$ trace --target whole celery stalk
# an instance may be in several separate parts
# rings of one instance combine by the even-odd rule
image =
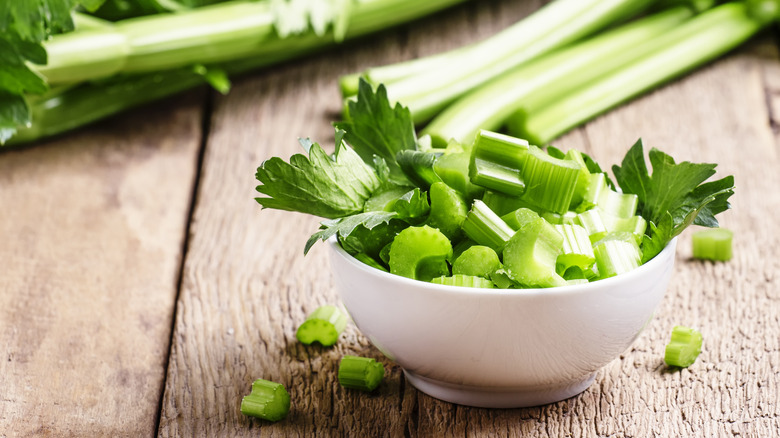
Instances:
[[[558,100],[546,102],[546,106],[516,114],[508,121],[510,131],[537,144],[544,144],[572,128],[641,93],[682,74],[729,51],[744,42],[763,28],[766,22],[751,15],[745,3],[737,2],[723,4],[701,14],[672,30],[645,43],[651,50],[636,48],[649,54]]]
[[[233,75],[297,58],[338,43],[332,30],[322,35],[311,31],[282,38],[275,32],[266,6],[261,3],[241,1],[216,5],[188,12],[136,18],[113,23],[81,14],[74,15],[77,31],[58,35],[45,42],[50,62],[45,66],[33,66],[54,85],[52,91],[42,96],[28,96],[33,121],[31,125],[19,128],[8,144],[26,143],[68,131],[136,106],[178,93],[205,83],[207,79],[191,67],[205,64]],[[347,39],[364,35],[424,16],[465,0],[361,0],[348,9],[347,26],[342,36]],[[247,39],[252,28],[257,34]],[[255,24],[238,26],[239,22]]]
[[[402,68],[372,69],[366,73],[367,79],[374,84],[384,83],[391,99],[402,103],[410,108],[416,124],[427,121],[449,103],[471,90],[535,58],[594,33],[608,26],[639,14],[652,4],[654,0],[555,0],[516,24],[489,38],[466,48],[459,49],[446,55],[440,55],[428,60],[412,61]],[[342,79],[342,91],[352,92],[353,76]],[[403,69],[407,69],[412,74],[404,74]]]
[[[451,138],[463,143],[471,143],[480,129],[498,130],[507,118],[520,109],[535,111],[538,106],[564,96],[643,54],[635,48],[646,41],[667,32],[691,17],[694,13],[687,7],[677,7],[622,26],[566,48],[554,52],[517,68],[483,85],[459,99],[441,112],[423,129],[422,134],[430,135],[434,145],[446,144]]]

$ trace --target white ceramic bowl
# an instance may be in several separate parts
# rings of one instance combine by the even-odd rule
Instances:
[[[445,286],[408,279],[372,268],[352,258],[331,238],[331,262],[337,288],[345,306],[358,328],[384,354],[402,367],[409,381],[418,389],[441,400],[471,406],[504,408],[534,406],[563,400],[584,391],[594,380],[596,371],[626,350],[651,319],[666,290],[673,269],[676,238],[652,260],[629,273],[587,284],[548,289],[501,290]]]

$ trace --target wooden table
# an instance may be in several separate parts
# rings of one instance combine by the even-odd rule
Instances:
[[[437,52],[488,36],[538,8],[540,1],[500,1],[471,3],[336,50],[238,79],[227,97],[203,89],[138,110],[63,137],[26,148],[0,151],[0,261],[0,437],[77,436],[590,436],[770,436],[780,431],[780,234],[778,230],[780,167],[777,129],[780,110],[780,71],[777,47],[771,35],[763,35],[731,55],[556,140],[557,146],[582,148],[608,166],[615,163],[638,137],[681,160],[718,162],[720,175],[735,174],[738,187],[732,210],[723,215],[722,225],[735,230],[734,259],[726,264],[692,261],[689,234],[681,236],[672,285],[651,323],[628,351],[599,371],[595,383],[581,395],[549,406],[503,410],[478,409],[444,403],[419,392],[351,325],[333,349],[303,346],[295,341],[294,330],[319,304],[338,303],[323,244],[303,258],[303,243],[317,226],[317,219],[284,212],[264,211],[254,202],[255,168],[266,158],[300,152],[295,138],[309,136],[333,147],[331,122],[339,116],[338,76],[369,66]],[[284,383],[294,399],[289,418],[274,424],[249,419],[239,413],[240,400],[259,377]],[[336,380],[337,361],[346,353],[380,358],[390,372],[377,392],[369,395],[341,389]],[[691,369],[670,372],[661,361],[670,330],[677,323],[699,327],[704,335],[704,351]]]

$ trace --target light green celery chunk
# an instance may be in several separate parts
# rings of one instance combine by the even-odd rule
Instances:
[[[472,240],[467,238],[458,242],[453,248],[453,254],[450,261],[453,263],[469,248],[478,244]]]
[[[340,384],[344,387],[369,392],[377,388],[383,379],[385,370],[383,365],[374,359],[348,355],[345,355],[340,362],[338,372],[338,379]]]
[[[604,237],[609,230],[599,210],[594,208],[580,213],[577,216],[576,223],[584,228],[587,233],[590,237],[591,242],[594,243]]]
[[[597,205],[602,192],[609,189],[609,188],[606,182],[606,176],[602,173],[589,174],[589,182],[586,190],[583,195],[583,199],[575,209],[576,213],[581,213],[590,209],[591,209]]]
[[[562,224],[553,226],[563,237],[563,251],[558,257],[556,263],[559,269],[564,271],[573,266],[580,267],[583,271],[588,269],[595,262],[595,258],[588,233],[581,225]]]
[[[306,320],[299,326],[296,332],[296,337],[298,341],[306,345],[317,342],[324,346],[331,346],[336,343],[340,334],[345,329],[347,322],[347,317],[336,307],[332,305],[325,305],[318,308],[308,316]]]
[[[474,276],[486,278],[501,267],[501,263],[497,254],[494,250],[486,246],[476,245],[467,249],[453,262],[452,269],[453,276],[458,275]]]
[[[576,162],[552,157],[537,147],[533,146],[529,150],[520,174],[527,187],[522,197],[526,201],[543,209],[556,213],[562,214],[567,212],[577,185],[580,168]]]
[[[610,233],[593,245],[593,249],[600,278],[606,278],[622,274],[630,271],[638,267],[641,263],[641,251],[632,234],[624,232]]]
[[[556,273],[556,261],[563,249],[563,236],[556,231],[554,227],[541,218],[523,225],[508,242],[503,252],[503,258],[504,268],[509,276],[515,281],[527,287],[552,287],[565,285],[566,281]]]
[[[724,228],[715,228],[713,229],[701,230],[693,233],[692,237],[693,257],[699,259],[703,259],[717,261],[729,261],[732,257],[732,244],[733,232]]]
[[[518,284],[509,276],[505,269],[501,268],[490,275],[490,279],[497,288],[504,289],[508,289],[517,288]]]
[[[591,180],[591,175],[583,158],[581,153],[574,149],[569,149],[564,158],[577,163],[580,169],[577,178],[576,186],[572,198],[569,208],[573,208],[582,203],[585,195],[588,191]]]
[[[468,238],[482,245],[488,246],[498,253],[502,251],[504,247],[514,233],[514,230],[510,227],[483,202],[479,200],[475,200],[462,226],[464,232]]]
[[[543,211],[537,207],[532,205],[518,197],[505,194],[500,192],[487,190],[481,200],[492,210],[501,217],[519,208],[527,208],[539,212]]]
[[[400,232],[392,242],[389,252],[389,263],[391,273],[413,279],[425,281],[429,281],[433,278],[449,274],[449,268],[446,261],[451,258],[453,250],[449,239],[437,229],[424,225],[420,227],[409,227]]]
[[[258,379],[252,383],[252,389],[251,393],[242,399],[240,410],[242,414],[274,422],[285,418],[289,412],[291,400],[289,394],[282,384],[261,379]]]
[[[525,140],[488,131],[480,130],[477,135],[473,146],[469,170],[469,175],[472,183],[507,194],[520,196],[525,190],[525,184],[520,174],[529,146]]]
[[[578,285],[590,283],[589,282],[587,279],[568,279],[570,280],[566,280],[566,285]]]
[[[541,212],[541,216],[551,224],[577,224],[577,214],[573,211],[568,211],[564,214],[560,214],[546,211]]]
[[[517,230],[521,228],[525,225],[534,221],[540,218],[539,214],[532,210],[527,208],[519,208],[501,217],[512,229]]]
[[[468,200],[478,198],[484,192],[484,188],[476,185],[471,182],[469,174],[469,170],[471,155],[471,147],[466,148],[456,142],[450,142],[442,155],[437,158],[433,165],[434,171],[442,181],[465,196]]]
[[[638,196],[634,194],[629,194],[619,193],[612,190],[602,190],[598,202],[598,207],[605,212],[612,215],[623,218],[629,218],[635,215],[638,203]]]
[[[443,182],[436,182],[431,185],[429,192],[430,200],[430,213],[428,221],[429,225],[440,230],[446,236],[451,240],[456,239],[461,235],[461,226],[467,215],[468,209],[466,203],[458,192]]]
[[[462,287],[483,288],[494,288],[493,282],[483,277],[460,274],[455,274],[450,277],[443,276],[434,279],[430,282],[437,284]]]
[[[702,345],[702,334],[697,330],[683,326],[675,326],[672,331],[670,342],[665,349],[664,361],[668,366],[683,367],[688,367],[692,365],[700,354]]]

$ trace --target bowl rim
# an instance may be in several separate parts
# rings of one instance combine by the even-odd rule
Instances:
[[[622,284],[631,283],[635,277],[640,276],[651,270],[658,268],[666,259],[671,257],[673,264],[678,237],[676,236],[652,259],[629,272],[593,282],[547,288],[502,289],[498,288],[480,288],[461,286],[443,285],[412,279],[387,272],[370,266],[358,260],[344,250],[337,241],[335,235],[326,241],[334,253],[343,258],[352,266],[370,275],[379,277],[403,285],[426,289],[432,292],[463,294],[472,294],[502,296],[521,296],[534,297],[542,295],[548,296],[553,295],[568,295],[585,293],[604,288],[618,287]]]

